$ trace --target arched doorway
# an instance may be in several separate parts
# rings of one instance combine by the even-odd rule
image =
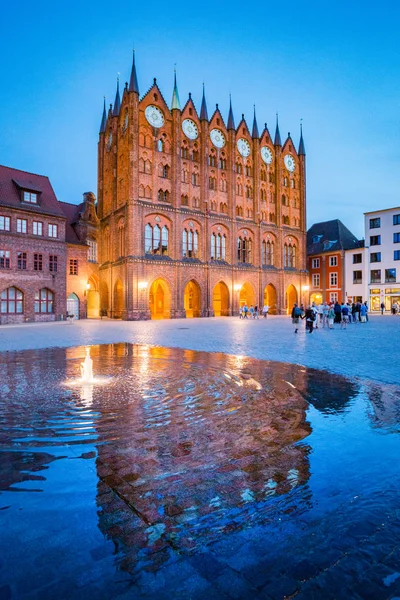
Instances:
[[[123,287],[122,282],[119,278],[114,287],[114,295],[113,318],[122,318],[122,313],[124,308]]]
[[[186,312],[186,317],[189,318],[196,317],[200,317],[201,299],[201,293],[200,288],[198,284],[194,279],[188,282],[185,288],[184,295],[184,308]]]
[[[269,284],[265,287],[264,292],[264,305],[270,306],[269,310],[269,314],[276,314],[278,313],[277,306],[277,294],[275,286],[273,284]]]
[[[318,292],[315,292],[311,294],[310,299],[310,304],[314,302],[317,306],[321,304],[322,302],[322,293]]]
[[[255,293],[252,285],[246,282],[242,287],[240,291],[240,297],[239,301],[240,303],[240,307],[244,306],[246,303],[249,308],[252,305],[257,305]]]
[[[80,304],[78,296],[75,293],[71,293],[67,298],[67,312],[69,316],[74,316],[75,319],[79,319],[80,316],[79,311],[79,306]]]
[[[294,303],[298,303],[298,296],[297,291],[294,285],[290,284],[287,289],[286,292],[286,310],[287,314],[290,314],[292,310],[293,306]]]
[[[108,287],[106,282],[102,281],[100,283],[100,308],[101,316],[106,316],[108,315],[109,307],[109,302]]]
[[[89,280],[88,283],[90,287],[87,292],[87,318],[98,318],[100,315],[100,296],[98,278],[94,275],[92,275]]]
[[[213,295],[213,308],[215,316],[229,316],[229,292],[228,288],[224,282],[220,281],[214,288]]]
[[[171,302],[171,293],[168,284],[163,279],[159,278],[154,281],[150,288],[149,299],[151,318],[154,319],[159,319],[170,318]]]

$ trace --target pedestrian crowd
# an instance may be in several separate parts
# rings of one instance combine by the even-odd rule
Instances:
[[[240,306],[239,317],[245,319],[251,318],[252,319],[259,319],[260,311],[258,305],[250,305],[249,308],[246,302],[241,308]],[[262,307],[261,312],[263,318],[267,318],[270,307],[266,304]]]
[[[291,314],[292,322],[294,326],[294,333],[298,332],[300,321],[305,320],[306,331],[312,333],[314,329],[323,328],[333,329],[335,324],[339,324],[341,329],[346,329],[348,324],[355,323],[362,323],[368,321],[368,307],[367,302],[341,303],[337,301],[333,303],[324,302],[317,306],[315,301],[305,309],[303,305],[294,304]]]

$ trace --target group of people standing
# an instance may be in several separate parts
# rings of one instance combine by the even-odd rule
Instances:
[[[334,323],[340,324],[341,329],[346,329],[349,323],[368,322],[368,307],[367,302],[362,303],[358,302],[354,303],[340,303],[337,301],[334,303],[323,303],[317,306],[314,302],[305,309],[303,304],[299,305],[295,303],[292,310],[291,316],[294,327],[294,333],[298,332],[300,320],[305,319],[306,329],[310,334],[319,327],[333,329]]]
[[[252,319],[259,319],[260,311],[258,305],[250,305],[250,308],[246,303],[240,307],[239,317],[245,319],[251,318]],[[261,315],[262,313],[263,318],[267,318],[270,306],[264,305],[261,310]]]

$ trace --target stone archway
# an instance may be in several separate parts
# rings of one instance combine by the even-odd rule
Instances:
[[[100,297],[99,284],[98,279],[96,275],[92,274],[92,275],[89,279],[88,283],[90,287],[87,292],[87,318],[98,318],[100,315]]]
[[[199,284],[194,280],[188,282],[185,288],[184,295],[184,308],[186,312],[186,318],[200,317],[201,305],[201,292]]]
[[[213,292],[213,310],[215,316],[229,316],[229,291],[227,286],[224,282],[220,281],[215,286]]]
[[[123,285],[121,280],[119,278],[114,285],[114,294],[113,317],[116,318],[122,318],[122,315],[124,307]]]
[[[298,303],[298,294],[296,289],[294,285],[292,284],[291,284],[287,287],[285,296],[286,302],[286,310],[287,314],[290,314],[292,310],[293,306],[294,303]]]
[[[157,278],[150,287],[149,298],[149,306],[151,317],[151,319],[161,319],[170,318],[171,304],[171,293],[168,285],[162,278]]]
[[[69,316],[74,316],[75,320],[80,318],[80,312],[79,310],[80,306],[80,302],[78,297],[75,293],[71,293],[67,298],[67,312]]]
[[[108,286],[106,282],[101,280],[100,285],[100,310],[101,316],[106,316],[108,315],[109,307],[109,301]]]
[[[253,286],[247,282],[242,286],[242,287],[240,291],[240,297],[239,299],[240,307],[244,306],[246,303],[248,307],[253,306],[257,305],[256,297]]]
[[[272,284],[268,284],[264,289],[264,305],[269,306],[269,314],[278,314],[277,301],[277,292],[275,286]]]

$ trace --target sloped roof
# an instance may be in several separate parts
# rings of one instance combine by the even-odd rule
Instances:
[[[61,217],[65,217],[57,199],[48,177],[0,165],[0,205],[8,206],[14,208],[21,208],[28,211],[40,214],[47,214]],[[27,203],[21,201],[21,191],[25,189],[39,193],[38,204]]]
[[[71,204],[66,202],[60,201],[59,204],[62,210],[64,215],[67,219],[66,228],[66,243],[82,244],[83,243],[76,234],[73,224],[78,221],[80,214],[84,208],[84,203],[80,203],[79,205]]]
[[[339,219],[329,221],[316,223],[315,222],[307,232],[307,254],[312,255],[321,254],[325,252],[331,252],[339,250],[345,250],[362,247],[362,241],[358,240],[356,236],[346,227],[343,224]],[[324,242],[328,241],[332,243],[329,248],[324,248]],[[313,241],[314,236],[318,236],[318,241]]]

